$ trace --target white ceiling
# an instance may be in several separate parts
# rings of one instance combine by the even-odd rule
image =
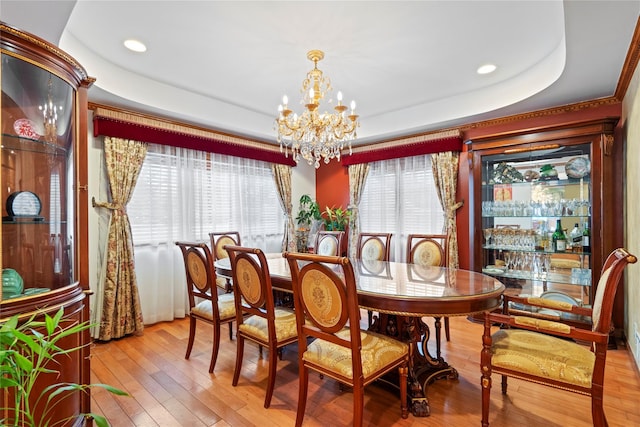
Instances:
[[[97,81],[89,92],[89,101],[151,113],[206,127],[274,142],[273,121],[283,94],[287,94],[294,109],[300,111],[300,87],[305,74],[314,66],[305,56],[309,49],[325,50],[325,58],[318,66],[348,101],[355,98],[361,120],[360,143],[374,141],[609,96],[613,96],[640,12],[640,1],[220,1],[28,1],[0,0],[1,20],[53,42],[79,61]],[[129,37],[143,41],[149,49],[144,54],[129,52],[121,43]],[[495,73],[483,76],[476,74],[476,68],[488,61],[499,66]],[[321,110],[332,108],[322,103]]]

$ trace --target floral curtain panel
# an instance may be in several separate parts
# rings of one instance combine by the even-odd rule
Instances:
[[[291,188],[291,181],[292,171],[290,166],[278,164],[272,164],[272,170],[275,181],[280,203],[286,217],[282,245],[282,251],[296,252],[295,228],[292,215]]]
[[[94,206],[108,209],[111,213],[103,268],[104,274],[102,301],[101,317],[97,339],[105,341],[131,334],[140,334],[144,328],[134,265],[134,255],[130,223],[126,208],[135,187],[139,172],[146,155],[147,145],[136,141],[105,137],[104,142],[104,151],[106,168],[109,184],[111,202],[94,202]]]
[[[437,193],[443,209],[445,217],[445,227],[449,240],[449,247],[447,248],[449,256],[449,263],[447,267],[452,268],[457,268],[459,263],[457,233],[456,222],[456,211],[464,204],[460,202],[456,202],[456,192],[458,173],[458,164],[459,152],[451,152],[432,153],[432,168],[434,180],[436,185]]]
[[[362,193],[370,167],[368,163],[362,163],[358,164],[353,164],[348,167],[350,202],[349,208],[351,211],[351,215],[349,219],[349,243],[348,254],[350,258],[355,258],[357,253],[357,241],[360,230],[360,220],[358,211],[358,207],[360,203]]]

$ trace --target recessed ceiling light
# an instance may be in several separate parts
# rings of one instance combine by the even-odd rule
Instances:
[[[480,74],[487,74],[491,73],[495,71],[497,67],[493,64],[484,64],[477,69],[477,73]]]
[[[124,41],[124,44],[126,48],[135,52],[145,52],[147,48],[146,47],[143,43],[137,40],[133,39],[129,39]]]

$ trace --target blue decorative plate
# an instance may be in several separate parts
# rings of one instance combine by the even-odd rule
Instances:
[[[568,177],[576,179],[582,178],[590,174],[590,162],[588,158],[584,157],[576,157],[569,160],[565,165],[565,171]]]

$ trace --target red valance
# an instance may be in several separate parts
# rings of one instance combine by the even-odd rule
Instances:
[[[129,121],[94,113],[94,136],[108,136],[134,140],[138,141],[185,148],[258,160],[272,163],[296,166],[290,154],[288,158],[280,151],[278,146],[256,141],[252,141],[237,137],[233,137],[221,134],[219,136],[213,132],[190,128],[178,125],[156,126],[148,123],[150,119],[133,120]]]
[[[352,156],[344,152],[341,158],[343,166],[406,157],[450,151],[458,152],[462,151],[462,139],[458,131],[452,132],[448,132],[444,135],[434,135],[408,138],[404,144],[402,140],[391,142],[375,144],[360,148],[354,148]]]

